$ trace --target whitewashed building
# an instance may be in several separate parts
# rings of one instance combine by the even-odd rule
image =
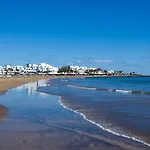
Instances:
[[[38,65],[38,71],[43,72],[48,72],[52,74],[56,74],[58,72],[58,68],[56,67],[54,67],[46,63],[40,63],[42,64]]]
[[[0,75],[3,75],[4,73],[4,67],[0,66]]]
[[[6,65],[5,68],[7,70],[12,69],[12,66],[10,65]]]
[[[89,67],[77,66],[70,66],[70,68],[74,71],[79,74],[87,74],[85,72],[88,68]]]
[[[15,66],[14,70],[15,68],[15,71],[21,72],[25,72],[23,71],[25,70],[23,66]]]
[[[115,73],[114,70],[108,70],[107,73],[110,74],[114,74]]]
[[[38,65],[37,64],[33,64],[31,68],[36,71],[38,70]]]

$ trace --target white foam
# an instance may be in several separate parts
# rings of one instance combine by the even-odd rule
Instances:
[[[95,88],[83,87],[71,85],[66,85],[69,87],[83,89],[92,90],[96,90],[98,88]],[[132,91],[124,90],[117,89],[119,90],[108,89],[109,92],[115,92],[128,93],[132,93]]]
[[[61,101],[61,97],[59,95],[59,101],[62,107],[63,107],[80,115],[86,120],[91,123],[99,127],[103,130],[118,136],[123,137],[128,139],[132,139],[132,140],[143,144],[149,147],[150,147],[150,144],[147,143],[134,137],[132,137],[122,134],[120,134],[109,129],[105,128],[99,124],[89,119],[87,119],[87,118],[84,114],[74,110],[65,106]]]
[[[131,93],[133,91],[123,90],[115,90],[116,92],[127,93]]]
[[[76,86],[70,85],[66,85],[69,87],[82,89],[92,90],[96,90],[96,88],[92,88],[84,87]]]

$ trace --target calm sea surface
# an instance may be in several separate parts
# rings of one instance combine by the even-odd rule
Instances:
[[[48,85],[44,87],[39,88],[39,91],[52,94],[61,96],[61,103],[68,108],[73,110],[82,115],[87,119],[98,125],[103,129],[113,133],[119,135],[138,140],[146,144],[150,144],[150,77],[105,77],[103,78],[96,78],[74,79],[63,79],[49,80]]]

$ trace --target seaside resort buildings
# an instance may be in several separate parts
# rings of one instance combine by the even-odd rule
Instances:
[[[78,74],[79,75],[86,75],[90,73],[90,74],[94,74],[101,75],[108,73],[106,74],[113,74],[114,72],[113,70],[105,72],[99,69],[95,68],[91,68],[79,66],[69,66],[69,69],[73,71],[71,72],[60,72],[59,70],[60,68],[52,66],[46,63],[34,64],[30,64],[30,63],[25,66],[27,67],[19,66],[21,65],[15,66],[8,65],[4,66],[5,67],[0,66],[0,76],[5,76],[22,75],[60,75],[67,74],[74,75]]]

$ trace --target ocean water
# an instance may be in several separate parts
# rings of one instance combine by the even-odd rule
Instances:
[[[87,120],[101,129],[112,134],[139,142],[144,144],[150,146],[150,77],[105,77],[103,78],[95,78],[73,79],[62,79],[50,80],[47,82],[47,86],[43,87],[39,87],[38,91],[40,92],[47,93],[60,96],[60,101],[62,105],[66,108],[71,110],[82,116]]]
[[[133,150],[148,150],[149,147],[141,143],[135,142],[121,138],[117,136],[111,136],[114,134],[107,133],[96,125],[87,120],[76,111],[76,113],[68,108],[62,103],[64,98],[66,103],[70,104],[69,100],[67,103],[67,97],[63,97],[55,96],[56,87],[51,86],[51,90],[49,89],[52,82],[62,83],[61,86],[57,86],[57,88],[62,88],[64,91],[66,87],[73,90],[75,88],[71,88],[66,85],[67,80],[61,79],[59,80],[53,80],[48,82],[45,80],[41,81],[37,84],[36,82],[23,85],[13,89],[8,90],[5,94],[0,96],[0,104],[8,108],[8,115],[0,116],[3,120],[0,124],[0,136],[1,140],[0,146],[7,150],[13,148],[15,146],[20,144],[20,140],[13,143],[14,146],[7,145],[10,138],[9,134],[13,134],[15,140],[16,136],[17,137],[16,133],[20,133],[22,139],[24,134],[32,140],[31,134],[38,138],[43,134],[47,137],[40,142],[41,146],[47,139],[51,149],[52,144],[55,150],[60,146],[61,148],[62,141],[65,141],[63,150],[74,149],[79,149],[84,147],[84,149],[93,149],[93,143],[96,150],[97,149],[107,149],[122,150],[126,149]],[[54,142],[48,139],[47,136],[51,135],[57,141]],[[43,92],[37,92],[37,85],[41,86],[38,91],[43,88]],[[35,147],[33,138],[33,142],[30,146],[31,148]],[[47,149],[44,145],[40,149]],[[68,137],[64,137],[64,131]],[[3,135],[6,135],[5,140],[3,138]],[[45,93],[47,90],[50,92]],[[53,95],[50,94],[52,91]],[[1,142],[3,140],[6,142]],[[19,147],[15,149],[20,149]],[[63,86],[65,82],[65,86]]]

